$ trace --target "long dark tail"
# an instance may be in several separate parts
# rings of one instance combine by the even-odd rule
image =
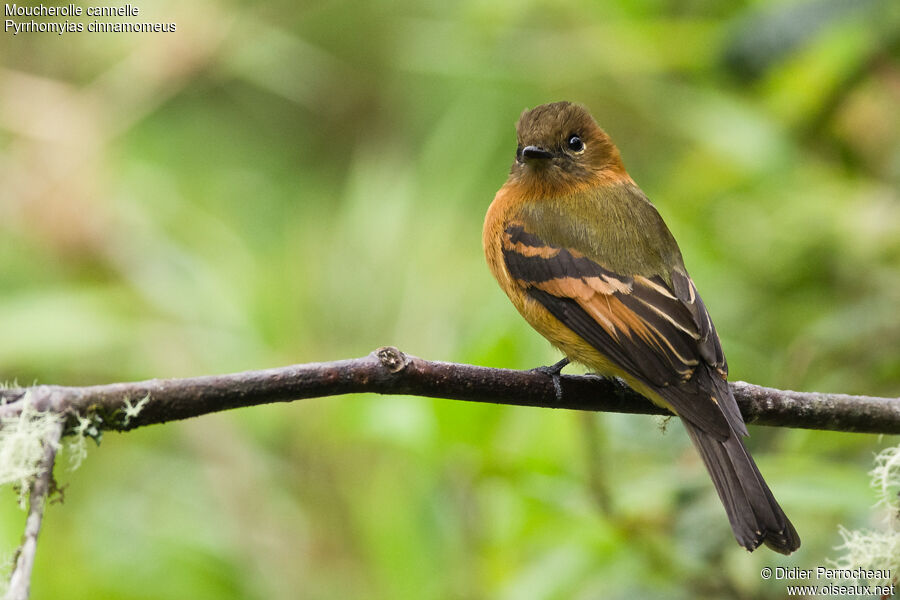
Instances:
[[[763,543],[777,552],[788,555],[800,547],[800,537],[778,504],[738,434],[732,431],[731,435],[726,441],[719,441],[688,422],[683,422],[692,441],[699,452],[712,479],[726,512],[737,541],[749,551],[753,551]]]

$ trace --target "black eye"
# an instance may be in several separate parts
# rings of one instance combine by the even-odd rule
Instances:
[[[581,152],[584,148],[584,143],[578,135],[573,134],[569,138],[567,142],[568,147],[574,152]]]

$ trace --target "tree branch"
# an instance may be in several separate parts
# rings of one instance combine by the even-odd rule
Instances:
[[[41,528],[46,500],[53,488],[53,468],[57,450],[63,431],[63,421],[57,421],[43,440],[44,454],[39,466],[39,472],[32,484],[29,499],[29,511],[26,521],[22,544],[19,549],[14,569],[10,577],[8,590],[4,600],[27,600],[29,596],[31,578],[37,547],[37,540]]]
[[[353,393],[401,394],[513,405],[643,414],[669,414],[617,380],[592,376],[560,376],[561,399],[557,395],[551,376],[539,372],[508,370],[425,360],[404,354],[395,348],[384,347],[363,358],[300,365],[223,375],[78,387],[45,385],[0,391],[0,417],[16,416],[22,409],[22,399],[27,391],[30,403],[38,410],[68,415],[70,429],[78,416],[91,418],[98,429],[124,431],[143,426],[168,422],[236,408],[262,404]],[[900,399],[780,390],[739,382],[730,384],[747,423],[762,425],[855,432],[900,434]]]

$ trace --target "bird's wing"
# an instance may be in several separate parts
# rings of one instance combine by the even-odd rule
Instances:
[[[673,273],[671,286],[661,277],[615,273],[575,249],[548,244],[529,230],[524,222],[513,222],[506,228],[503,243],[503,257],[510,276],[533,298],[564,324],[630,375],[654,389],[681,416],[717,438],[727,439],[732,429],[746,435],[746,428],[725,380],[725,363],[720,344],[706,309],[689,277],[677,271]]]

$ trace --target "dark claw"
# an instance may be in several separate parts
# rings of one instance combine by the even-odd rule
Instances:
[[[562,401],[563,395],[560,379],[560,374],[563,368],[569,364],[570,360],[568,358],[564,358],[551,366],[544,366],[531,369],[531,371],[541,373],[551,377],[555,392],[558,404]]]

